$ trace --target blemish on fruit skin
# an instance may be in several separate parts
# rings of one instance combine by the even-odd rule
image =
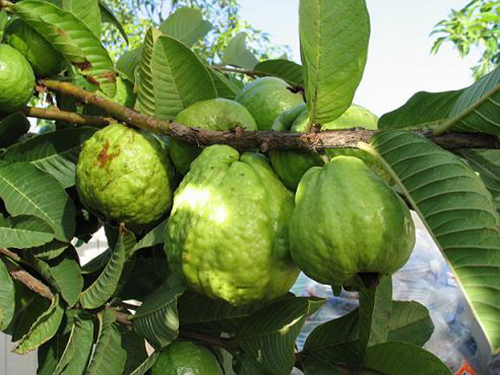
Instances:
[[[108,153],[109,149],[109,145],[110,146],[108,141],[107,140],[98,155],[98,164],[100,168],[105,168],[115,157],[119,155],[119,150],[112,154]]]

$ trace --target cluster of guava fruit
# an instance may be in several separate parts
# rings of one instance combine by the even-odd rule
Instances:
[[[134,230],[143,230],[167,218],[165,250],[171,272],[183,279],[192,290],[237,306],[273,300],[288,292],[301,270],[317,281],[334,286],[358,287],[363,275],[387,276],[392,274],[407,262],[415,242],[414,226],[407,206],[388,184],[389,180],[373,155],[359,151],[334,150],[321,156],[312,152],[305,153],[274,151],[267,155],[254,151],[240,152],[226,145],[215,145],[205,148],[171,139],[169,146],[155,136],[115,123],[99,131],[84,145],[77,167],[77,187],[82,203],[109,222],[122,223]],[[183,125],[214,130],[228,130],[238,127],[248,130],[266,129],[304,131],[308,114],[301,94],[292,93],[285,82],[277,78],[261,78],[247,85],[235,101],[221,98],[199,102],[180,112],[175,121]],[[325,129],[339,129],[360,126],[371,129],[376,128],[376,116],[363,108],[354,105],[340,119],[325,125]]]

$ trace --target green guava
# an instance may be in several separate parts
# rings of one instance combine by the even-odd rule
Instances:
[[[231,100],[219,98],[198,102],[190,106],[179,113],[175,119],[176,123],[187,126],[210,130],[226,131],[236,127],[240,127],[246,130],[257,130],[255,121],[247,109],[240,104]],[[201,153],[202,149],[194,145],[185,142],[171,139],[170,152],[172,160],[177,169],[181,174],[185,174],[189,169],[191,162]]]
[[[11,113],[21,110],[26,106],[33,95],[35,84],[35,76],[32,67],[23,55],[19,51],[8,45],[0,44],[0,112],[5,113]]]
[[[22,53],[32,66],[34,71],[37,76],[47,77],[55,75],[61,72],[67,65],[63,55],[59,52],[40,34],[20,19],[15,19],[6,26],[4,33],[4,41]]]
[[[306,171],[313,166],[321,166],[330,158],[341,155],[358,157],[363,161],[386,181],[390,181],[390,175],[379,161],[371,154],[363,150],[358,149],[336,148],[325,150],[325,156],[321,157],[317,153],[309,151],[277,150],[270,152],[270,157],[273,167],[278,175],[289,189],[296,190],[300,180]],[[359,128],[373,130],[377,129],[378,117],[368,110],[354,103],[344,114],[337,119],[329,123],[322,125],[321,130],[334,130],[354,128]],[[306,132],[307,128],[309,112],[305,105],[303,104],[285,112],[278,117],[273,125],[272,130],[279,131]]]
[[[293,207],[293,194],[285,188],[271,168],[266,157],[260,154],[247,152],[241,155],[233,148],[223,145],[215,145],[206,148],[192,164],[190,170],[175,193],[173,208],[167,227],[165,249],[171,271],[184,279],[191,288],[212,298],[222,299],[236,306],[275,299],[288,291],[298,276],[299,271],[292,263],[289,252],[288,223]]]
[[[291,109],[304,102],[302,95],[299,93],[292,93],[289,89],[290,86],[283,80],[275,77],[264,77],[256,80],[245,86],[241,93],[236,97],[236,101],[240,103],[247,108],[254,118],[257,124],[258,130],[269,130],[272,126],[276,118],[283,112]]]
[[[415,228],[408,208],[399,196],[380,178],[358,158],[346,156],[337,156],[323,167],[313,167],[306,172],[298,187],[295,200],[296,204],[290,223],[290,238],[291,252],[294,263],[313,279],[323,284],[351,286],[355,284],[357,275],[364,274],[391,275],[404,265],[410,256],[415,242]]]
[[[207,348],[192,342],[182,341],[176,341],[164,349],[162,351],[151,369],[151,375],[222,375],[224,374],[218,361],[214,354]]]
[[[135,130],[119,124],[112,124],[94,134],[83,146],[76,168],[76,186],[81,201],[85,207],[109,221],[122,222],[131,229],[141,229],[154,223],[163,217],[171,207],[172,199],[172,169],[166,148],[153,135]]]

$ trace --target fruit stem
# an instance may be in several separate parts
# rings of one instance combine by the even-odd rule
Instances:
[[[380,283],[380,275],[377,273],[359,273],[358,275],[367,289],[374,289],[378,287]]]

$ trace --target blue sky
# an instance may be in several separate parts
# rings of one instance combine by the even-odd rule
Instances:
[[[367,0],[371,17],[372,29],[368,62],[363,80],[356,95],[355,102],[365,106],[377,114],[381,115],[402,105],[413,94],[418,91],[444,91],[463,87],[473,83],[470,68],[478,58],[478,52],[465,59],[461,59],[451,45],[445,45],[436,56],[430,54],[432,39],[429,35],[434,25],[440,20],[446,17],[452,8],[459,9],[469,0],[428,0],[424,1],[394,0]],[[240,0],[242,16],[255,27],[269,33],[275,43],[290,45],[294,53],[294,60],[299,61],[298,23],[298,0]]]

